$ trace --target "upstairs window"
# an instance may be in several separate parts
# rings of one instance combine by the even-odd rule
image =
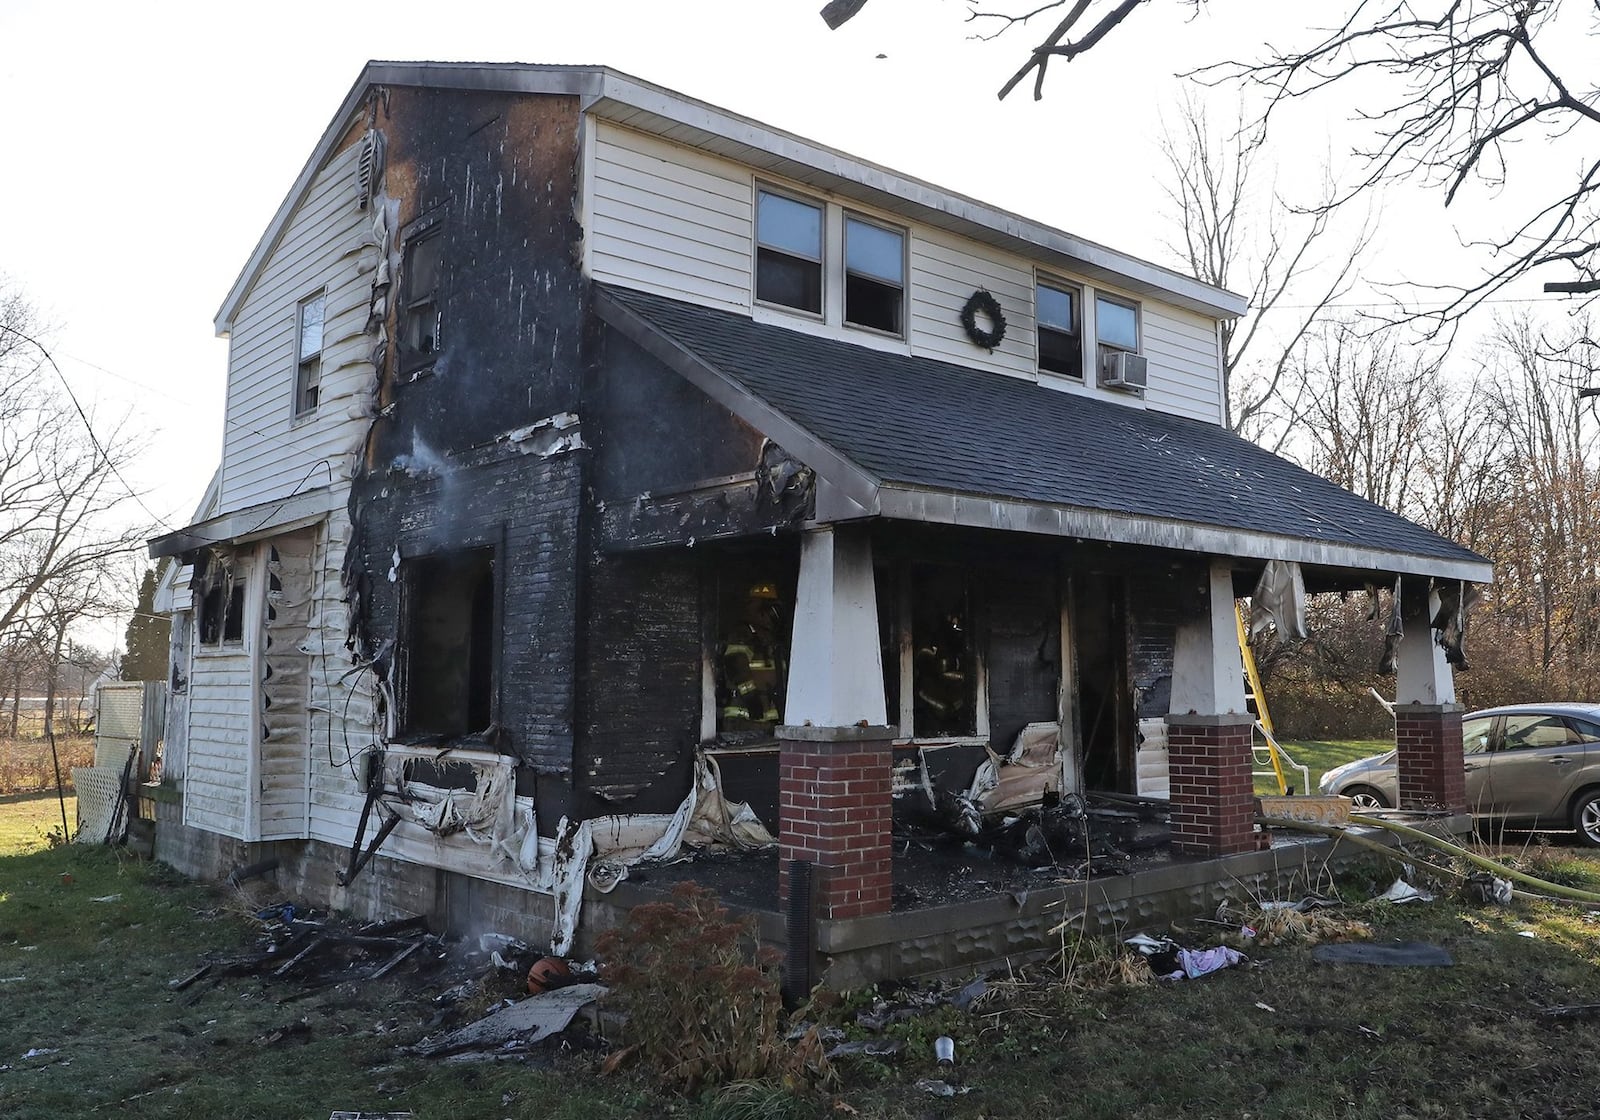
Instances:
[[[297,358],[294,413],[297,418],[315,411],[319,403],[326,300],[326,293],[320,293],[299,302],[297,318]]]
[[[823,286],[823,207],[760,189],[757,200],[756,297],[758,301],[787,307],[817,315],[822,314]]]
[[[409,373],[431,365],[439,349],[441,325],[440,294],[442,274],[443,222],[435,217],[414,228],[406,240],[402,268],[403,289],[398,323],[400,372]]]
[[[1036,308],[1038,368],[1043,371],[1078,379],[1082,379],[1082,353],[1079,312],[1081,294],[1074,288],[1059,284],[1039,282],[1036,287]]]
[[[1137,353],[1140,349],[1138,308],[1134,304],[1104,295],[1096,295],[1096,323],[1098,350],[1102,364],[1107,354],[1120,351]]]
[[[876,225],[854,216],[846,216],[845,221],[845,287],[844,320],[847,324],[899,335],[903,334],[904,302],[905,236],[903,232]]]

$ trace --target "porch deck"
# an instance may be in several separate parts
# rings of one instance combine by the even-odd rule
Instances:
[[[1154,930],[1183,918],[1210,915],[1223,900],[1296,898],[1326,884],[1329,873],[1372,852],[1342,841],[1273,828],[1268,849],[1214,858],[1196,858],[1161,850],[1142,854],[1128,872],[1067,881],[1058,868],[1029,869],[962,848],[934,850],[896,846],[894,907],[888,914],[815,923],[813,978],[844,990],[882,980],[937,976],[1019,963],[1048,954],[1061,940],[1050,932],[1068,917],[1089,936]],[[715,890],[730,908],[755,914],[764,943],[787,950],[789,930],[778,902],[778,857],[775,850],[641,869],[608,894],[586,893],[586,929],[616,922],[632,905],[661,899],[678,882],[691,880]],[[1445,837],[1470,832],[1470,816],[1410,813],[1395,817]],[[1351,828],[1360,835],[1392,847],[1394,835],[1380,828]]]

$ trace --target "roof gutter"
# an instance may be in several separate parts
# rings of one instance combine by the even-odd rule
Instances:
[[[345,508],[349,496],[345,488],[322,487],[217,516],[148,541],[149,556],[153,559],[182,555],[210,545],[245,543],[319,522],[336,510]]]
[[[1486,560],[1456,560],[1234,529],[1169,519],[959,493],[885,483],[877,491],[878,512],[886,518],[1065,537],[1257,560],[1281,560],[1331,568],[1465,580],[1481,583],[1493,582],[1493,566]]]

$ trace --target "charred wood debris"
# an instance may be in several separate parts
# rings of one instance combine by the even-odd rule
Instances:
[[[341,986],[359,991],[389,978],[429,993],[421,1003],[424,1037],[403,1049],[414,1056],[462,1061],[520,1060],[554,1046],[588,1049],[602,1045],[590,1019],[571,1027],[575,1015],[604,993],[593,964],[580,965],[546,955],[510,935],[486,932],[475,939],[451,939],[432,933],[421,915],[367,923],[282,902],[253,911],[258,930],[253,948],[243,952],[208,955],[191,973],[171,979],[167,986],[179,1002],[192,1006],[231,978],[256,978],[264,985],[285,989],[276,1002],[286,1006]],[[304,1017],[253,1040],[259,1046],[272,1046],[311,1034],[311,1019]]]
[[[1171,838],[1166,801],[1109,793],[1046,795],[1042,803],[1000,812],[981,813],[970,798],[941,789],[936,791],[931,808],[925,798],[914,798],[895,818],[896,854],[900,855],[956,847],[1072,880],[1124,874],[1133,869],[1134,856],[1166,847]]]

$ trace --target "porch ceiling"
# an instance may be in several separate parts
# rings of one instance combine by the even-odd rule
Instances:
[[[1329,568],[1490,581],[1493,568],[1479,555],[1213,425],[929,359],[875,350],[637,291],[595,284],[599,317],[807,464],[868,515],[1073,537],[1260,560],[1285,559]]]

